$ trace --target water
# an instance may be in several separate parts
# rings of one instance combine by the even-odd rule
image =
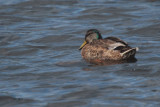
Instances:
[[[135,107],[156,107],[160,106],[160,66],[160,48],[160,2],[157,0],[136,0],[132,1],[126,0],[64,0],[1,0],[0,3],[0,103],[1,107],[72,107]],[[99,66],[87,63],[81,58],[80,51],[77,50],[83,41],[86,31],[91,28],[99,29],[103,36],[103,37],[112,36],[116,36],[128,42],[131,46],[140,48],[140,51],[136,54],[137,62],[133,63],[127,63]]]

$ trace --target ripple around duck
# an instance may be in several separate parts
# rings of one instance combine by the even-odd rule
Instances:
[[[159,100],[160,89],[159,80],[160,73],[159,72],[160,57],[159,53],[160,43],[159,32],[160,26],[159,20],[160,12],[160,2],[156,0],[143,0],[139,1],[117,0],[101,0],[97,1],[93,0],[85,0],[81,1],[69,0],[56,0],[52,1],[38,0],[0,0],[0,26],[0,66],[1,64],[0,73],[0,106],[45,106],[49,107],[68,106],[105,106],[149,106],[154,107],[160,105]],[[103,36],[103,37],[114,36],[121,38],[129,43],[132,47],[139,47],[139,50],[136,55],[137,61],[131,63],[125,62],[107,63],[103,65],[95,65],[82,60],[80,52],[78,49],[83,41],[86,31],[91,28],[99,29]]]

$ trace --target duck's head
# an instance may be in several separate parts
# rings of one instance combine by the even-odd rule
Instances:
[[[102,37],[100,33],[97,29],[91,29],[87,31],[85,36],[85,40],[83,44],[80,46],[79,50],[80,50],[88,43],[90,43],[94,40],[102,39]]]

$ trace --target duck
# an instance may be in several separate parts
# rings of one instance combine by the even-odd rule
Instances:
[[[89,29],[86,33],[84,42],[83,43],[80,47],[79,50],[81,50],[81,54],[82,58],[88,61],[93,61],[97,63],[97,62],[108,61],[121,61],[135,59],[135,55],[139,48],[137,47],[132,48],[132,47],[128,45],[128,43],[124,41],[119,38],[111,36],[110,37],[102,38],[102,36],[98,29]]]

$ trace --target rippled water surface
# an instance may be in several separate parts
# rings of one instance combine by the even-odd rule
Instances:
[[[160,107],[160,25],[160,0],[0,0],[0,103],[1,107],[27,107],[31,106],[42,107],[126,107],[130,106],[135,107]],[[140,48],[139,52],[136,54],[137,62],[133,63],[127,63],[99,66],[87,63],[81,57],[80,52],[78,49],[83,41],[85,33],[90,28],[98,28],[104,37],[111,36],[116,36],[128,42],[131,46]]]

